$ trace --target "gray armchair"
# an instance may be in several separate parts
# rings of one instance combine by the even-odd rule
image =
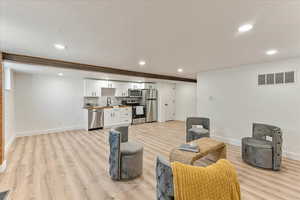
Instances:
[[[109,135],[110,152],[109,159],[109,174],[113,180],[127,180],[136,178],[142,174],[143,164],[143,147],[141,144],[133,142],[127,142],[121,143],[121,132],[111,129]]]
[[[280,128],[273,126],[264,124],[254,123],[252,130],[252,137],[247,137],[242,139],[242,157],[245,162],[254,166],[263,168],[276,170],[280,170],[282,157],[282,133]],[[267,140],[267,136],[273,139],[271,140]]]
[[[116,131],[117,131],[121,133],[121,141],[122,143],[127,142],[128,142],[128,131],[129,127],[127,126],[120,126],[113,129]]]
[[[157,158],[156,165],[156,182],[157,180],[156,192],[157,200],[174,200],[174,195],[173,180],[173,176],[171,167],[169,162],[162,158],[163,157],[158,156]]]
[[[4,200],[8,199],[8,195],[9,191],[3,191],[5,192],[0,192],[0,200]]]
[[[193,117],[189,117],[186,121],[186,142],[189,142],[194,140],[199,139],[203,137],[210,137],[210,120],[209,118]],[[197,128],[192,126],[194,125],[201,125],[204,127],[202,128]]]

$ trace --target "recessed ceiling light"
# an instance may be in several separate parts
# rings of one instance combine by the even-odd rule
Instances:
[[[147,63],[143,60],[141,60],[140,62],[139,60],[139,65],[142,66],[143,66]]]
[[[249,31],[253,28],[253,25],[249,24],[245,24],[241,26],[238,28],[239,33],[240,32],[241,33]]]
[[[184,69],[181,68],[177,69],[177,72],[183,72],[183,70]]]
[[[64,50],[65,48],[65,46],[61,44],[54,44],[54,47],[59,50]]]
[[[58,73],[58,76],[63,76],[63,73]]]
[[[274,49],[271,49],[265,52],[267,53],[265,54],[269,55],[273,55],[278,53],[278,50]]]

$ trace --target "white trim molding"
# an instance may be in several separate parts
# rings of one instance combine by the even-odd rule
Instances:
[[[16,132],[16,137],[21,137],[28,136],[39,135],[51,133],[55,133],[59,132],[75,130],[84,129],[84,125],[74,125],[76,126],[64,127],[60,128],[56,128],[44,130],[36,130],[28,131]]]
[[[241,146],[241,140],[234,139],[232,138],[228,138],[221,136],[215,135],[211,135],[212,138],[217,140],[222,141],[229,144],[237,146]],[[283,156],[290,159],[296,160],[300,160],[300,154],[298,153],[291,152],[287,151],[283,151]]]
[[[3,165],[0,165],[0,173],[4,172],[6,168],[6,160],[3,160],[5,161],[1,164]]]
[[[14,134],[13,136],[9,138],[6,140],[5,149],[5,154],[6,156],[8,152],[11,145],[14,141],[16,137],[15,136]]]

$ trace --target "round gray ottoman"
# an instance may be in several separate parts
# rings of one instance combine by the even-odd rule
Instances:
[[[254,138],[247,137],[242,139],[242,159],[247,163],[254,166],[262,168],[272,169],[273,165],[273,157],[272,142],[270,141],[256,139]]]
[[[130,180],[128,179],[133,179],[141,175],[143,171],[143,147],[141,144],[133,142],[127,142],[125,143],[121,143],[121,179]]]

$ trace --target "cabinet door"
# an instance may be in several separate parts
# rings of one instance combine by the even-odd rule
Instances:
[[[132,119],[132,112],[131,107],[124,107],[126,108],[121,108],[120,115],[120,123],[131,123]]]
[[[112,112],[113,114],[113,109],[104,109],[104,125],[105,127],[110,126],[112,126],[114,123],[113,119],[113,115]]]
[[[106,80],[98,80],[97,83],[98,87],[101,88],[107,88],[108,86],[108,81]]]
[[[121,109],[119,108],[114,108],[113,111],[112,115],[113,119],[113,123],[116,125],[120,124],[120,113]]]
[[[132,89],[144,89],[144,83],[132,83]]]
[[[98,87],[97,86],[97,81],[95,80],[86,79],[85,81],[84,79],[84,96],[99,96],[100,92]]]
[[[144,85],[145,89],[156,89],[156,84],[152,83],[145,83],[145,87]]]
[[[115,83],[115,85],[114,85],[116,89],[116,96],[121,97],[129,96],[128,95],[128,83],[124,82],[117,82],[119,83]]]
[[[116,88],[116,82],[114,81],[108,81],[108,88]]]

